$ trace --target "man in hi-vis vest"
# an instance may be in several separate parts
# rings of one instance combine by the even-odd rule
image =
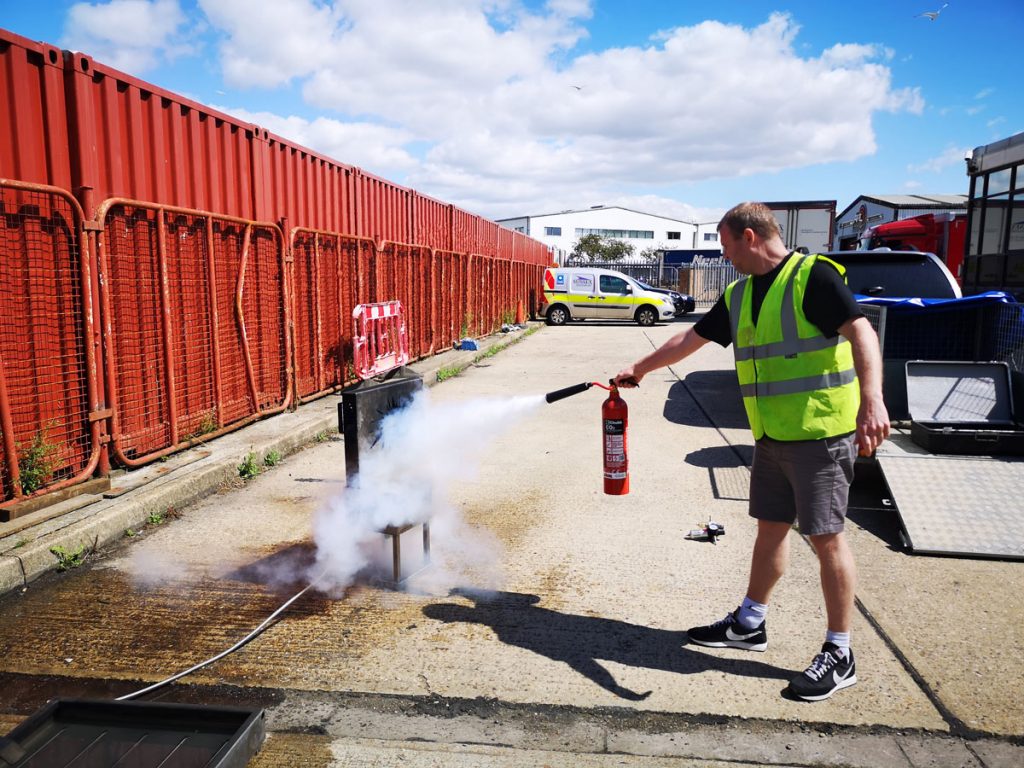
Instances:
[[[854,656],[850,646],[850,629],[854,606],[856,570],[843,530],[856,452],[870,456],[889,434],[889,421],[881,391],[881,359],[877,336],[846,285],[843,267],[822,256],[788,252],[771,210],[759,203],[742,203],[726,213],[718,227],[725,257],[745,276],[728,286],[725,293],[703,318],[618,374],[615,380],[620,387],[634,386],[650,371],[682,360],[710,341],[733,346],[740,391],[756,445],[751,469],[749,514],[759,521],[747,592],[740,606],[717,622],[687,630],[692,643],[757,651],[767,650],[766,616],[770,597],[788,562],[788,534],[795,520],[817,552],[828,623],[824,644],[807,669],[789,682],[788,693],[806,701],[819,701],[856,682]]]

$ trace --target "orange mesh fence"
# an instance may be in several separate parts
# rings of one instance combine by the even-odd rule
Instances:
[[[88,291],[83,296],[83,283],[89,271],[80,247],[81,211],[71,197],[59,190],[0,182],[0,438],[0,477],[5,502],[72,483],[92,473],[99,451],[96,433],[90,423],[90,383],[86,344],[86,318],[90,316]]]
[[[100,209],[103,226],[100,253],[104,276],[101,289],[104,304],[108,386],[113,411],[112,439],[115,453],[124,464],[138,465],[184,445],[286,407],[290,398],[282,238],[277,227],[196,212],[112,199]]]
[[[368,239],[310,230],[292,230],[292,247],[294,281],[293,300],[295,373],[297,398],[304,401],[317,397],[355,379],[352,350],[353,329],[352,312],[359,303],[369,303],[369,293],[374,281],[368,275],[375,261],[376,246]]]
[[[376,297],[379,302],[399,300],[403,306],[411,358],[416,359],[428,354],[432,347],[432,340],[430,321],[432,306],[430,275],[431,250],[422,246],[386,242],[377,256],[381,259],[380,272],[386,276],[384,283],[385,293]]]

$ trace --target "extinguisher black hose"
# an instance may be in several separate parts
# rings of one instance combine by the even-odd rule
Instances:
[[[585,391],[593,386],[593,382],[584,382],[579,384],[568,387],[547,393],[545,399],[547,403],[551,403]]]

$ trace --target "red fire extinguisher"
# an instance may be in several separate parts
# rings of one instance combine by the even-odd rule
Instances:
[[[545,398],[549,404],[584,391],[595,385],[608,390],[610,394],[602,405],[603,473],[605,495],[626,495],[629,491],[627,444],[628,409],[625,402],[619,395],[617,387],[610,381],[608,386],[595,382],[586,382],[548,393]]]
[[[604,493],[610,495],[624,495],[629,493],[629,484],[627,442],[628,408],[626,403],[619,395],[618,389],[613,383],[609,388],[609,395],[602,405],[603,461]]]

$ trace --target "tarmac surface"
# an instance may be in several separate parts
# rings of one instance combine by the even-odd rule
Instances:
[[[470,434],[398,474],[434,474],[430,565],[396,590],[362,571],[343,588],[308,591],[262,634],[240,650],[148,697],[153,700],[264,707],[269,738],[252,766],[641,766],[779,765],[1016,766],[1024,764],[1024,666],[1013,642],[1024,609],[1024,563],[914,556],[900,548],[896,516],[865,481],[847,527],[860,574],[853,637],[859,683],[824,702],[809,705],[782,696],[787,680],[806,666],[823,641],[824,613],[813,549],[793,531],[789,570],[773,596],[765,654],[688,645],[684,629],[717,619],[736,606],[744,593],[755,526],[745,513],[751,446],[728,350],[709,345],[682,364],[647,376],[639,390],[628,391],[631,492],[619,498],[602,494],[600,389],[547,405],[538,395],[583,381],[603,381],[693,320],[652,327],[590,321],[490,338],[483,345],[520,341],[429,390],[432,407],[443,411],[457,439],[459,424],[473,424]],[[236,643],[306,584],[314,561],[338,554],[311,533],[323,510],[346,500],[344,446],[336,431],[338,395],[329,396],[112,481],[112,492],[78,497],[0,527],[0,734],[53,698],[107,698],[124,695],[209,658]],[[413,365],[430,384],[440,369],[469,364],[475,353],[451,352]],[[237,468],[250,450],[258,460],[275,451],[284,459],[243,483]],[[727,529],[717,545],[687,540],[685,533],[710,517]],[[58,574],[52,546],[87,552],[86,563]],[[418,529],[401,538],[407,563],[416,563]]]

